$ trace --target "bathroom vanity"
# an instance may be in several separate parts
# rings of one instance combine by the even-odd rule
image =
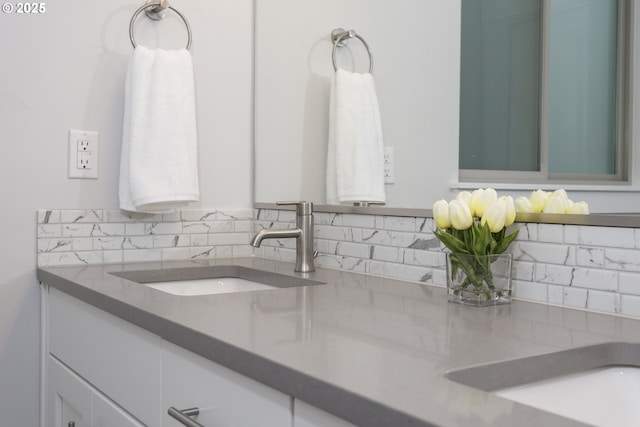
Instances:
[[[539,410],[447,378],[449,371],[609,342],[640,342],[640,320],[517,301],[501,307],[477,308],[446,303],[446,289],[342,271],[319,269],[312,273],[293,273],[293,264],[257,258],[237,258],[206,261],[40,268],[37,275],[43,285],[45,330],[46,409],[47,425],[65,427],[74,426],[181,426],[167,411],[198,408],[197,422],[205,426],[246,426],[343,427],[351,425],[374,426],[488,426],[531,425],[578,426],[582,423]],[[137,271],[175,272],[220,265],[240,267],[315,281],[308,286],[292,286],[254,291],[200,295],[175,295],[123,277]]]
[[[67,427],[71,421],[77,426],[142,426],[179,425],[168,416],[167,409],[171,407],[182,409],[198,407],[202,413],[197,419],[205,425],[252,425],[285,426],[290,420],[290,400],[288,396],[172,344],[159,336],[124,321],[55,289],[49,289],[49,353],[47,360],[49,375],[47,417],[51,426]]]

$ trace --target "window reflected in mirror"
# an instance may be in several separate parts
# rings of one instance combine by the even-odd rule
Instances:
[[[625,150],[626,146],[626,66],[629,53],[627,37],[626,0],[462,0],[460,130],[459,164],[462,179],[480,179],[543,182],[594,181],[626,180]]]

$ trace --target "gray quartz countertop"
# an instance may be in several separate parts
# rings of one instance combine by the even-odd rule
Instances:
[[[340,271],[321,269],[309,274],[293,273],[293,264],[257,258],[237,258],[202,261],[40,268],[37,275],[40,281],[141,327],[189,350],[358,425],[367,426],[574,426],[583,424],[544,412],[444,378],[447,371],[493,362],[514,359],[606,342],[640,342],[640,320],[518,301],[503,306],[479,308],[447,303],[444,288]],[[176,296],[109,274],[114,272],[200,266],[205,265],[237,265],[325,282],[316,286],[200,296]]]

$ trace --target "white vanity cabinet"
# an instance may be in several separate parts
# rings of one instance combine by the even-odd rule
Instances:
[[[52,356],[48,356],[48,368],[49,378],[47,420],[47,426],[52,427],[144,427],[140,423],[113,402]]]
[[[350,423],[327,412],[306,403],[298,399],[294,399],[294,416],[293,427],[356,427],[355,425]]]
[[[178,427],[183,425],[166,413],[171,406],[179,410],[197,407],[200,414],[194,419],[200,424],[206,427],[291,427],[292,411],[292,400],[289,396],[170,343],[163,341],[163,423],[163,427]]]
[[[166,413],[171,406],[179,410],[198,406],[200,414],[193,419],[205,427],[292,427],[292,398],[287,395],[168,342],[145,330],[50,287],[47,293],[46,315],[47,319],[48,351],[45,355],[47,372],[46,427],[122,427],[149,426],[178,427],[183,425]]]
[[[92,391],[89,385],[53,357],[49,356],[47,365],[48,375],[48,385],[47,398],[48,402],[47,413],[47,425],[50,427],[81,427],[90,426],[92,422]]]
[[[50,289],[48,296],[48,355],[58,360],[80,379],[89,384],[102,395],[116,403],[144,425],[153,426],[160,426],[161,382],[161,338],[144,330],[55,289]],[[48,417],[56,413],[53,406],[60,402],[56,395],[62,376],[54,376],[55,369],[48,372]],[[85,414],[83,418],[86,426],[98,426],[93,419],[89,425]],[[85,406],[71,405],[78,412],[86,411]],[[55,419],[49,417],[48,422],[52,426],[56,426]],[[92,407],[104,408],[98,403]],[[49,358],[49,366],[54,365]]]

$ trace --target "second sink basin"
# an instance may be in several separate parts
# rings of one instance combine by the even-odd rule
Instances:
[[[592,425],[603,427],[620,427],[640,425],[640,409],[637,403],[640,399],[640,343],[611,342],[540,355],[460,369],[448,372],[445,376],[450,380],[483,390],[514,401]]]
[[[170,294],[184,296],[191,296],[254,291],[307,286],[314,286],[324,284],[318,281],[240,266],[230,265],[220,265],[216,266],[202,266],[182,268],[127,271],[109,273],[114,275]]]
[[[612,366],[587,371],[529,384],[518,386],[496,391],[499,396],[596,426],[603,427],[634,427],[640,425],[640,368],[628,366]]]

